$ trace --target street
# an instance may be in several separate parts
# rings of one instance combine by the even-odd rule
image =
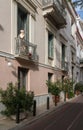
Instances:
[[[30,124],[29,124],[18,129],[19,130],[83,130],[83,96],[79,96],[79,97],[70,102],[65,104],[59,108],[55,111],[54,111],[43,117]]]

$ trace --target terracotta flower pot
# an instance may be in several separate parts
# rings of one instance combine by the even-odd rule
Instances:
[[[53,101],[55,104],[56,106],[57,104],[60,100],[60,97],[55,95],[52,96]]]
[[[66,98],[69,98],[68,93],[67,91],[66,94]]]

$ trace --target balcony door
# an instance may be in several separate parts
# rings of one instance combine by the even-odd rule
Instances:
[[[20,67],[18,67],[18,88],[19,88],[25,87],[26,89],[27,82],[28,77],[27,79],[27,77],[28,69]]]
[[[28,38],[29,22],[28,23],[29,19],[29,15],[25,9],[23,9],[25,8],[20,5],[18,5],[18,9],[17,22],[17,35],[21,34],[20,33],[20,30],[24,30],[25,36],[25,40],[29,39]]]

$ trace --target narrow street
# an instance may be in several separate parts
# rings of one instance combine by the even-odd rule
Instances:
[[[55,111],[54,111],[49,114],[30,124],[22,127],[17,130],[83,130],[83,96],[79,96],[79,97],[72,101],[68,103],[67,103],[59,108]]]

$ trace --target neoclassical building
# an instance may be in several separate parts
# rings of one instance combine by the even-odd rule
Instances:
[[[80,79],[78,80],[83,81],[83,20],[79,17],[77,17],[77,30],[76,34],[77,38],[76,37],[77,41],[77,58],[79,59],[80,67]]]
[[[7,83],[11,82],[15,83],[19,81],[18,87],[24,87],[29,91],[34,91],[35,97],[37,101],[37,105],[39,106],[46,103],[46,99],[48,95],[48,89],[46,85],[46,80],[50,80],[54,81],[58,79],[63,79],[65,75],[69,75],[72,79],[76,80],[77,78],[79,82],[79,80],[78,75],[79,77],[80,73],[79,69],[78,69],[80,65],[76,63],[76,47],[77,43],[76,36],[77,27],[76,20],[77,15],[72,5],[72,3],[70,3],[65,0],[0,0],[0,18],[1,16],[0,23],[0,87],[4,88],[4,90],[7,86]],[[77,76],[77,72],[78,72],[79,73]]]

